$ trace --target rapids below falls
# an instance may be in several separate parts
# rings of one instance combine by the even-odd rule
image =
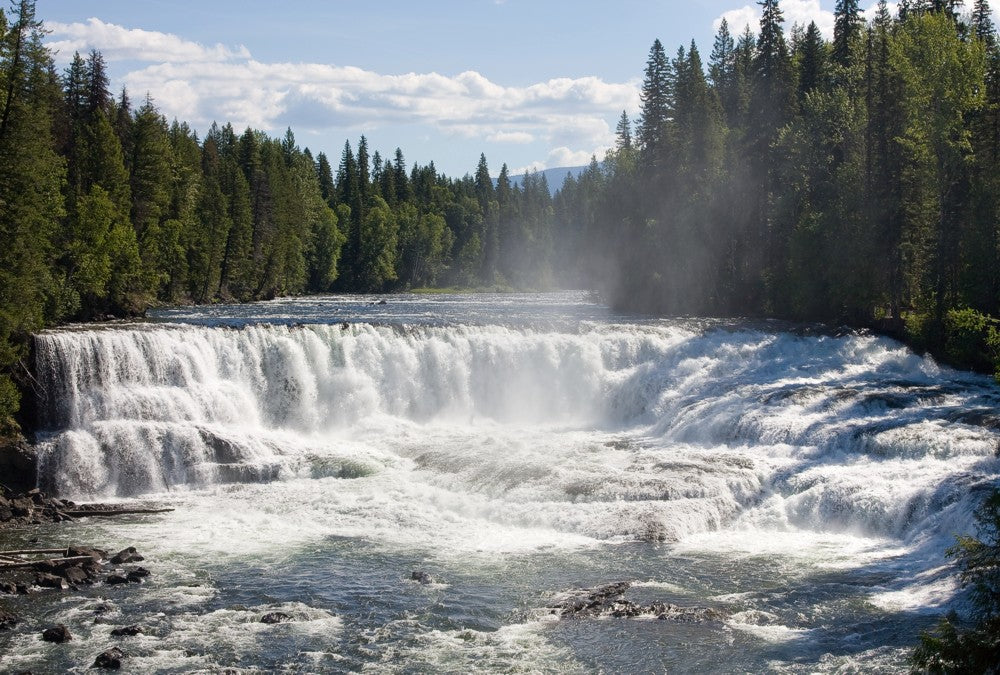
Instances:
[[[0,634],[0,671],[84,672],[99,652],[117,643],[128,655],[122,672],[713,672],[900,672],[919,633],[948,611],[968,606],[946,553],[956,534],[975,533],[974,507],[1000,478],[1000,389],[988,378],[947,369],[887,338],[780,323],[634,317],[615,314],[583,293],[528,294],[358,297],[326,296],[251,304],[156,310],[146,322],[97,324],[47,331],[35,337],[36,371],[44,396],[38,402],[40,487],[65,498],[174,508],[170,513],[87,520],[4,534],[6,544],[137,546],[153,576],[140,588],[102,585],[11,599],[9,605],[35,622]],[[625,599],[715,611],[706,619],[594,616],[566,617],[553,610],[575,590],[631,581]],[[60,646],[40,641],[41,626],[66,624],[75,640]],[[111,639],[112,627],[144,625],[145,635]],[[277,610],[292,620],[269,626],[259,618]]]

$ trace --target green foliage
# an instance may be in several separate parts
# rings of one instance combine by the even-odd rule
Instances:
[[[934,673],[996,673],[1000,668],[1000,490],[994,490],[977,511],[978,537],[959,537],[956,545],[949,549],[948,554],[960,566],[962,586],[969,589],[973,609],[971,626],[964,627],[953,613],[940,622],[936,629],[922,634],[920,644],[911,656],[911,662],[915,670]]]

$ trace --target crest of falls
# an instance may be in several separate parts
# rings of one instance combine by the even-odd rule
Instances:
[[[258,325],[233,328],[157,324],[46,332],[36,337],[36,369],[45,393],[40,402],[40,474],[43,487],[67,496],[88,498],[135,495],[226,483],[308,478],[382,479],[400,495],[434,491],[433,502],[486,520],[600,539],[671,539],[724,526],[838,530],[913,540],[971,530],[973,504],[997,480],[1000,394],[987,379],[942,369],[891,340],[859,335],[836,337],[668,322],[640,324],[592,322],[573,329],[488,326]]]

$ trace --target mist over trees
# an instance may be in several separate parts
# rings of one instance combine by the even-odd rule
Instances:
[[[1000,357],[1000,182],[1000,52],[987,0],[979,0],[963,14],[960,3],[904,0],[894,18],[882,0],[872,21],[865,21],[855,0],[837,1],[833,42],[824,40],[815,24],[785,32],[778,0],[763,0],[759,32],[733,36],[723,20],[705,65],[696,44],[681,46],[671,58],[658,40],[651,46],[642,84],[642,111],[633,136],[627,115],[618,125],[618,143],[603,162],[564,186],[555,201],[560,246],[576,247],[565,259],[585,260],[580,281],[598,287],[613,305],[667,314],[753,315],[842,322],[891,329],[961,365],[991,369]]]

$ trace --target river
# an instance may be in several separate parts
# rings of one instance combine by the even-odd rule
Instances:
[[[82,671],[111,643],[127,651],[126,672],[215,672],[226,668],[297,672],[810,672],[899,672],[920,630],[964,601],[944,553],[956,534],[974,532],[973,508],[999,478],[1000,390],[987,378],[946,369],[887,338],[777,323],[619,316],[580,292],[546,294],[314,297],[243,305],[160,309],[146,321],[53,329],[36,337],[37,374],[45,389],[39,445],[42,487],[66,498],[164,505],[173,512],[38,527],[20,534],[57,546],[68,541],[140,548],[153,575],[140,591],[102,586],[23,599],[39,625],[0,635],[3,670]],[[626,597],[640,604],[661,602],[718,612],[703,620],[561,616],[551,610],[576,589],[631,581]],[[76,638],[63,646],[39,641],[40,625],[62,622]],[[144,625],[145,635],[112,640],[111,627]],[[292,620],[269,626],[258,619],[277,610]]]

